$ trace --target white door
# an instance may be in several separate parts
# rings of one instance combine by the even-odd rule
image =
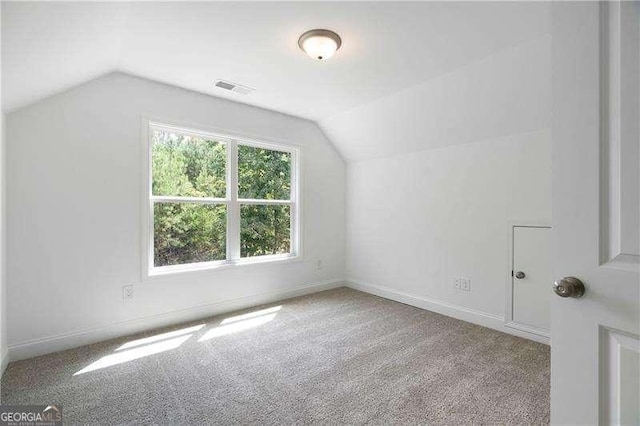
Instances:
[[[640,4],[636,2],[553,2],[552,7],[553,161],[553,272],[556,279],[572,276],[582,280],[587,292],[580,298],[553,296],[551,307],[551,419],[553,424],[640,424],[640,384],[639,380],[640,308],[639,244],[640,234],[640,153],[639,149],[640,93]]]
[[[513,288],[512,321],[523,329],[544,335],[548,334],[550,326],[550,312],[551,294],[549,284],[552,280],[550,251],[551,247],[551,230],[547,227],[521,226],[513,226],[513,259],[512,290]]]

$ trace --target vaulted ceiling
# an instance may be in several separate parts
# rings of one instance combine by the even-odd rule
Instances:
[[[2,2],[2,102],[4,111],[9,112],[98,76],[118,70],[192,90],[270,109],[317,121],[335,139],[345,139],[350,130],[341,131],[349,114],[415,87],[499,52],[510,49],[548,34],[549,6],[543,3],[487,2],[302,2]],[[297,46],[298,35],[312,28],[330,28],[342,36],[343,46],[335,57],[325,62],[316,62],[305,56]],[[215,79],[224,79],[253,87],[257,90],[247,95],[232,93],[213,86]],[[358,154],[336,144],[348,158],[357,158]]]

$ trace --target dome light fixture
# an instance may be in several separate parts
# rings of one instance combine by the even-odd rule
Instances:
[[[299,47],[310,57],[313,59],[322,61],[328,59],[333,56],[340,47],[342,43],[341,39],[338,34],[332,31],[324,29],[315,29],[306,32],[300,36],[298,43]]]

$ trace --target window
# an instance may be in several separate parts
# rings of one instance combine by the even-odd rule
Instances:
[[[150,123],[148,136],[149,172],[145,183],[149,196],[147,254],[149,275],[182,270],[199,269],[250,262],[292,258],[298,255],[299,240],[298,235],[297,176],[297,149],[273,145]]]

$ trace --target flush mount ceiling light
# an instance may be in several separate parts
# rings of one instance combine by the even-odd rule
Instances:
[[[341,38],[335,32],[324,29],[315,29],[306,32],[300,36],[298,43],[299,47],[311,58],[322,61],[327,59],[334,55],[341,45]]]

